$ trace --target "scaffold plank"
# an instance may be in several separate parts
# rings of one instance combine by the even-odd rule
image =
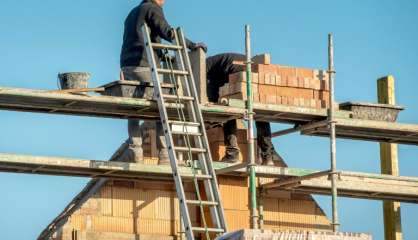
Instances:
[[[337,137],[342,138],[372,141],[405,144],[418,145],[418,124],[413,124],[397,123],[381,121],[364,120],[354,119],[348,119],[338,118],[336,123],[337,127]],[[329,129],[326,127],[320,127],[302,131],[302,134],[318,136],[329,136]]]
[[[151,165],[121,162],[74,159],[69,158],[36,156],[9,154],[0,153],[0,171],[5,172],[35,174],[56,175],[63,176],[86,177],[94,178],[100,177],[129,180],[156,179],[172,181],[171,169],[169,165]],[[405,202],[418,203],[418,177],[400,177],[388,175],[350,172],[341,171],[338,178],[339,195],[347,197],[383,200],[392,200]],[[303,177],[298,181],[292,181],[298,184],[282,185],[277,189],[298,192],[330,195],[330,183],[327,176],[318,171],[294,168],[285,168],[265,166],[256,166],[256,175],[260,177],[277,179],[285,181],[297,177]],[[229,175],[246,176],[247,172],[245,168],[228,173]],[[185,177],[191,178],[191,172],[189,168],[181,166],[180,170]],[[214,169],[221,169],[232,165],[214,161]],[[275,191],[275,189],[271,189],[267,191]],[[311,177],[316,175],[320,177]]]
[[[397,177],[389,175],[349,172],[342,171],[338,173],[337,183],[338,187],[338,195],[345,197],[381,200],[390,200],[413,203],[418,203],[418,178],[408,177]],[[327,175],[322,174],[318,174],[319,177],[306,179],[302,177],[292,178],[292,182],[287,179],[279,180],[273,183],[269,183],[264,185],[266,192],[271,194],[275,190],[282,190],[300,193],[316,194],[327,195],[331,195],[331,184]]]
[[[60,93],[43,90],[39,90],[15,88],[8,88],[0,87],[0,109],[15,111],[31,112],[59,114],[97,117],[118,118],[125,119],[129,118],[148,119],[159,119],[159,115],[158,108],[155,102],[147,99],[131,98],[91,95],[82,95],[66,93]],[[208,121],[222,122],[230,119],[241,118],[244,113],[244,109],[237,108],[218,105],[202,105],[202,110],[205,118]],[[175,112],[175,103],[172,103],[167,105],[170,113],[170,109]]]
[[[116,118],[159,119],[157,106],[154,101],[143,99],[115,97],[92,95],[80,95],[28,89],[8,88],[0,87],[0,109],[4,110],[58,114]],[[350,139],[418,145],[418,124],[411,124],[355,119],[350,118],[350,111],[336,111],[337,125],[337,137]],[[279,105],[254,103],[255,119],[259,121],[263,121],[287,123],[300,125],[325,120],[327,115],[325,109],[317,109]],[[208,104],[202,105],[202,112],[206,121],[211,122],[224,122],[231,119],[243,118],[245,114],[245,109],[241,100],[227,106]],[[327,127],[320,127],[302,131],[302,134],[316,136],[329,136],[329,131]],[[170,107],[174,111],[174,105]]]

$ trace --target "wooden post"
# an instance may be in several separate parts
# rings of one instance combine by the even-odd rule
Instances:
[[[189,55],[193,73],[196,85],[196,89],[199,96],[199,100],[201,104],[203,104],[208,103],[207,90],[207,82],[206,61],[206,53],[200,48],[190,52]]]
[[[385,240],[402,240],[401,213],[400,202],[387,201],[383,201],[383,204]],[[398,151],[397,144],[385,143],[380,143],[381,169],[381,173],[390,175],[399,176],[398,159]],[[393,76],[389,75],[381,78],[377,80],[378,94],[378,102],[384,104],[390,104],[395,105],[395,81]]]

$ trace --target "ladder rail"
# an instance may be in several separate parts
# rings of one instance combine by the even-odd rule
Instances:
[[[195,110],[195,109],[199,109],[199,103],[195,88],[191,87],[191,83],[194,84],[194,80],[190,65],[191,64],[187,65],[183,59],[189,59],[188,56],[183,56],[183,54],[187,54],[187,52],[176,53],[179,54],[179,60],[178,65],[182,70],[186,70],[189,74],[185,79],[185,91],[188,95],[192,95],[195,100],[196,101],[189,103],[193,105],[190,109],[190,113],[192,116],[192,121],[197,122],[198,120],[202,128],[204,127],[204,122],[200,120]],[[225,227],[221,221],[223,213],[218,210],[220,209],[218,205],[210,207],[210,213],[214,223],[217,228]],[[216,197],[213,190],[214,185],[213,181],[204,181],[206,197],[210,201],[216,201],[220,202],[220,198]],[[205,174],[210,174],[207,164],[209,162],[211,162],[211,158],[210,153],[199,154],[199,161],[201,170]],[[182,45],[184,48],[185,46],[184,36],[179,27],[175,33],[175,44]],[[203,143],[202,138],[195,138],[195,144],[200,148],[209,149],[209,146],[205,147]],[[206,227],[206,221],[204,216],[204,212],[202,212],[204,224]],[[206,139],[207,143],[207,138],[203,135],[202,137]],[[205,132],[203,128],[201,132]],[[217,182],[216,185],[217,188]]]
[[[156,61],[148,27],[145,24],[141,27],[144,34],[144,43],[145,41],[147,55],[151,70],[152,79],[154,84],[154,88],[157,92],[157,100],[160,111],[161,122],[165,136],[168,147],[169,156],[171,161],[170,162],[177,191],[176,190],[178,199],[179,197],[180,207],[182,209],[183,223],[185,228],[187,239],[194,239],[194,235],[192,230],[191,219],[187,207],[185,203],[186,198],[182,181],[181,176],[177,167],[178,165],[177,157],[175,151],[173,147],[174,143],[169,127],[170,127],[167,121],[168,117],[167,111],[165,107],[165,102],[162,96],[162,90],[159,78],[159,74],[156,68]]]
[[[168,152],[177,194],[179,200],[182,220],[183,220],[184,230],[188,239],[193,239],[199,233],[204,232],[207,239],[211,239],[210,233],[222,234],[227,231],[224,211],[222,205],[215,171],[212,165],[212,157],[210,151],[208,140],[197,93],[190,61],[184,36],[182,29],[178,28],[174,30],[174,38],[171,44],[152,43],[149,29],[145,24],[142,27],[144,40],[152,77],[156,99],[158,104],[161,122],[167,144]],[[183,158],[183,153],[186,153],[188,166],[191,168],[196,196],[196,200],[186,199],[184,188],[184,183],[178,168],[180,162]],[[193,227],[188,207],[199,206],[203,227]],[[161,75],[169,77],[172,87],[168,95],[163,93]],[[165,64],[157,65],[157,62],[154,48],[164,50]],[[209,208],[213,227],[208,227],[204,206]],[[174,106],[177,116],[168,113],[167,105]],[[202,181],[206,196],[204,201],[201,196],[201,186],[199,181]],[[175,53],[174,60],[170,55],[171,51]],[[197,156],[199,164],[197,166],[194,156]],[[202,178],[198,176],[209,176],[209,178]]]
[[[187,154],[188,158],[191,163],[189,163],[191,167],[193,175],[193,181],[196,192],[197,200],[199,208],[201,215],[201,219],[203,223],[207,240],[210,239],[210,234],[209,229],[207,225],[204,208],[204,201],[202,201],[198,179],[196,176],[196,171],[192,152],[192,148],[190,140],[190,136],[186,131],[186,135],[183,135],[183,140],[186,145],[188,149]],[[177,86],[177,79],[184,80],[184,87],[188,96],[191,96],[190,89],[187,80],[187,76],[178,76],[178,79],[173,73],[169,75],[172,82]],[[175,51],[178,61],[175,62],[178,69],[185,70],[185,68],[182,54],[177,51]],[[196,116],[195,112],[194,107],[190,101],[189,103],[188,113],[191,118],[192,123],[196,123]],[[191,121],[186,119],[183,109],[177,109],[179,117],[182,121],[183,125],[186,125],[186,121]],[[174,44],[178,46],[179,44],[177,32],[175,32]],[[195,142],[200,140],[203,135],[198,136],[192,136]],[[202,124],[198,123],[197,126],[200,127],[201,132],[205,130],[202,128]],[[204,180],[205,189],[210,186]],[[172,64],[170,61],[168,64],[172,70],[173,68]],[[176,94],[179,97],[177,88],[175,88]],[[188,76],[192,75],[192,73],[188,71]],[[196,97],[192,97],[195,102],[197,99]],[[197,155],[200,157],[203,152]],[[185,48],[180,47],[184,50]],[[189,122],[187,125],[191,124]],[[184,94],[184,88],[183,91]]]
[[[189,73],[187,86],[189,86],[191,91],[192,96],[197,100],[193,101],[194,107],[193,109],[197,109],[200,110],[195,113],[198,121],[201,124],[202,128],[203,137],[199,139],[199,145],[206,149],[210,149],[206,132],[204,128],[204,122],[199,103],[194,77],[192,73],[190,60],[188,56],[184,56],[183,59],[185,59],[185,67]],[[211,212],[215,219],[216,220],[217,228],[221,228],[227,231],[227,225],[225,219],[225,214],[223,208],[221,199],[219,193],[217,178],[215,176],[210,182],[212,187],[205,187],[205,189],[210,190],[209,196],[211,197],[210,201],[215,201],[219,202],[219,205],[215,207],[218,211],[214,211],[214,208],[211,208]],[[210,151],[208,151],[205,153],[207,161],[203,161],[204,172],[210,174],[208,175],[216,176],[216,174],[212,164],[212,159]],[[178,27],[177,32],[180,37],[180,45],[185,49],[187,49],[186,43],[182,29]],[[182,54],[187,54],[187,51],[182,51]],[[202,142],[202,138],[206,140]],[[212,191],[215,189],[217,191]]]

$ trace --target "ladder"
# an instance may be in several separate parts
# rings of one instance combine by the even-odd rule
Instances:
[[[212,239],[225,233],[227,229],[216,176],[212,163],[210,151],[193,75],[185,39],[181,28],[173,29],[175,37],[171,44],[152,43],[149,29],[145,24],[142,28],[143,36],[154,87],[154,97],[157,101],[162,125],[166,141],[177,194],[179,200],[181,217],[185,234],[191,240],[203,233],[207,239]],[[186,199],[184,179],[179,167],[180,157],[186,161],[186,166],[191,168],[192,176],[192,181],[196,195],[196,199]],[[192,226],[189,208],[198,207],[201,218],[202,226]],[[162,81],[161,76],[168,78],[173,88],[168,92],[162,88]],[[156,60],[155,51],[164,52],[163,59],[167,68],[160,67],[160,60]],[[204,187],[204,192],[199,190]],[[206,198],[202,198],[204,193]]]

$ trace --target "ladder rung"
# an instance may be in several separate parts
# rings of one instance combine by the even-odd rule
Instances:
[[[201,132],[198,126],[182,125],[176,124],[172,124],[171,127],[171,131],[174,132],[183,132],[185,136],[186,135],[192,133],[199,134],[197,133],[201,133]]]
[[[197,136],[202,136],[202,133],[198,132],[192,132],[176,131],[172,131],[172,134],[175,135],[182,135]]]
[[[196,174],[195,176],[191,175],[182,175],[182,177],[194,178],[192,177],[194,177],[199,180],[210,180],[213,178],[211,177],[213,176],[209,175]]]
[[[180,147],[174,147],[174,150],[182,152],[186,152],[191,151],[193,153],[204,153],[208,151],[205,149],[200,148],[196,148]]]
[[[196,227],[192,227],[192,230],[198,232],[207,232],[205,231],[209,232],[218,233],[223,233],[225,232],[224,229],[216,228],[208,228]]]
[[[187,71],[177,70],[166,69],[158,68],[157,71],[159,73],[171,74],[182,75],[188,75],[189,73]]]
[[[179,50],[183,49],[183,47],[178,45],[161,44],[159,43],[152,43],[152,47],[158,49],[166,49],[175,50]]]
[[[173,125],[177,125],[192,126],[200,126],[200,123],[194,122],[187,122],[181,121],[169,120],[168,122]]]
[[[164,88],[175,88],[175,85],[170,83],[161,83],[161,87]]]
[[[219,204],[216,202],[207,201],[191,200],[187,200],[186,203],[192,205],[196,205],[211,206],[216,206]]]
[[[169,95],[165,94],[164,93],[163,98],[170,100],[176,100],[178,99],[183,100],[192,101],[195,99],[192,97],[187,96],[183,96]]]

